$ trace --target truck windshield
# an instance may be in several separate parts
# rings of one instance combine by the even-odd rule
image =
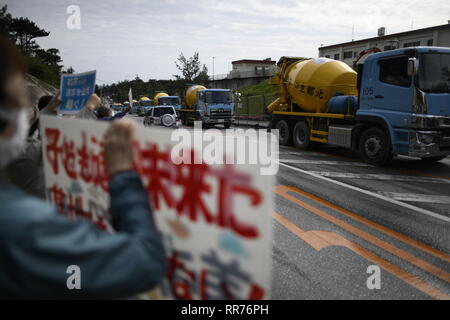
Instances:
[[[450,93],[450,54],[446,53],[426,53],[420,55],[419,80],[419,88],[423,91],[429,93]]]
[[[152,106],[153,102],[152,104],[152,101],[142,101],[140,102],[141,106],[143,106],[147,107],[148,106]]]
[[[181,104],[180,99],[175,97],[170,97],[168,98],[159,98],[159,104],[164,106],[167,105],[167,106],[171,105],[177,105]]]
[[[231,103],[231,92],[227,91],[208,91],[206,92],[205,93],[205,102],[208,103]]]

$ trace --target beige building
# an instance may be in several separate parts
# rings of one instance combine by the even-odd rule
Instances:
[[[249,59],[234,61],[232,63],[232,69],[229,74],[229,77],[233,78],[240,77],[252,77],[252,76],[256,77],[261,76],[274,75],[277,70],[276,62],[269,58],[264,60],[249,60]]]
[[[220,75],[216,75],[212,78],[211,85],[214,88],[225,88],[235,90],[243,86],[256,85],[274,76],[278,70],[278,68],[275,61],[269,58],[264,60],[252,60],[248,59],[233,61],[232,64],[232,69],[228,74]]]
[[[319,57],[325,57],[342,61],[352,66],[354,61],[362,51],[376,47],[383,51],[408,47],[427,46],[450,47],[450,20],[448,24],[432,27],[393,34],[386,34],[386,28],[379,28],[377,37],[360,40],[344,43],[320,47],[319,50]]]

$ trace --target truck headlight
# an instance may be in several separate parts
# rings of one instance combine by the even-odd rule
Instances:
[[[423,115],[413,114],[412,119],[412,124],[413,128],[419,129],[434,128],[441,128],[450,127],[450,117],[441,116],[437,116]]]
[[[434,141],[434,135],[428,134],[418,133],[418,140],[423,144],[424,144],[428,145],[433,143]]]

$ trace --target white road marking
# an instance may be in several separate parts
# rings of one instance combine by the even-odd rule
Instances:
[[[450,204],[450,196],[429,195],[419,194],[404,193],[386,192],[378,192],[378,194],[397,200],[401,201],[414,202],[428,203],[441,204]]]
[[[408,209],[412,211],[432,217],[446,222],[450,222],[450,217],[445,216],[431,211],[408,204],[382,195],[374,192],[356,187],[339,181],[334,180],[313,172],[303,170],[283,163],[279,163],[279,165],[301,173],[341,186],[345,187],[352,190],[377,198],[385,201]]]
[[[323,157],[329,157],[329,156],[325,154],[320,154],[311,152],[307,152],[289,151],[281,151],[277,153],[280,155],[288,155],[305,156]]]
[[[408,182],[431,183],[439,183],[450,184],[450,180],[428,177],[407,176],[401,175],[397,175],[375,174],[361,174],[341,172],[329,172],[309,171],[312,173],[326,177],[335,178],[365,179],[370,180],[376,180],[397,181]]]
[[[371,165],[366,163],[358,162],[353,162],[333,161],[312,160],[300,159],[282,159],[278,161],[280,162],[290,164],[305,164],[326,165],[340,165],[344,166],[344,165],[348,166],[365,167],[374,167]]]

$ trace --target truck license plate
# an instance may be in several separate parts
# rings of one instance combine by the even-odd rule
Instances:
[[[224,123],[225,122],[224,119],[220,119],[219,118],[218,123]]]

